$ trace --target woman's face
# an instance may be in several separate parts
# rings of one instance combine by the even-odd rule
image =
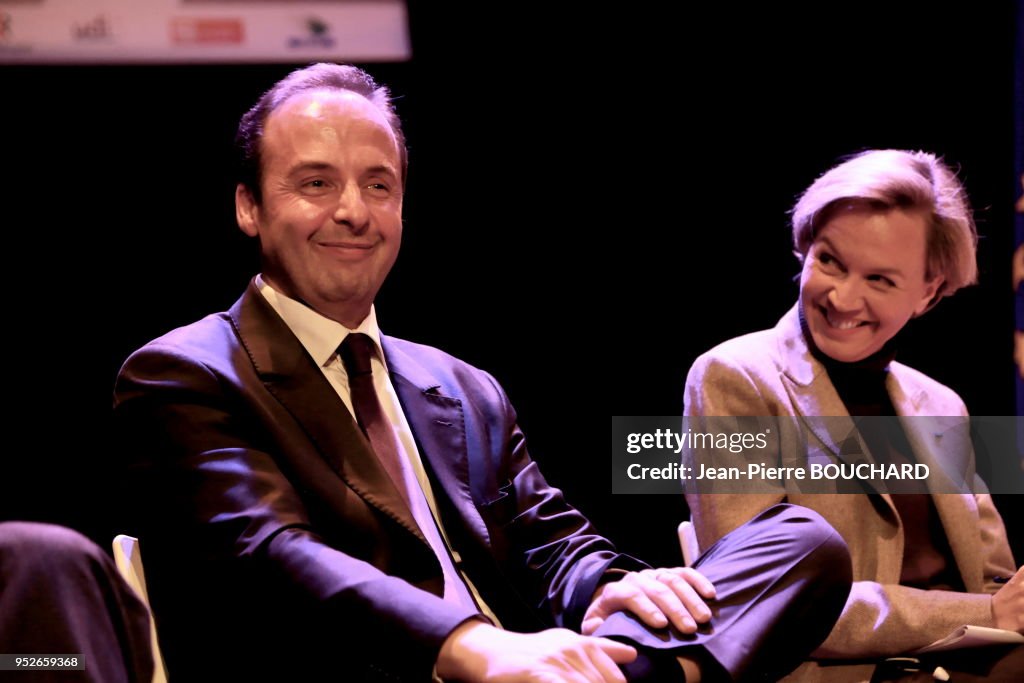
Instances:
[[[880,211],[855,205],[839,209],[819,232],[805,259],[800,282],[800,301],[813,341],[820,351],[837,361],[850,362],[862,360],[882,348],[911,318],[924,312],[942,281],[937,277],[927,282],[925,278],[927,227],[923,214],[894,209]]]

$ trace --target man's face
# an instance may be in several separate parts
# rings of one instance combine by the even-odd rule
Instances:
[[[815,344],[825,355],[842,362],[859,361],[878,351],[914,316],[924,312],[941,282],[940,278],[925,281],[927,229],[923,215],[897,209],[881,212],[862,207],[842,209],[820,230],[805,259],[800,282],[800,298],[807,324]]]
[[[262,204],[257,205],[248,191],[240,185],[236,193],[236,211],[240,228],[251,236],[259,236],[263,261],[263,276],[275,289],[352,328],[364,320],[376,295],[397,257],[402,233],[402,192],[399,151],[394,134],[380,110],[360,95],[348,92],[322,90],[298,94],[279,106],[266,120],[262,142]]]

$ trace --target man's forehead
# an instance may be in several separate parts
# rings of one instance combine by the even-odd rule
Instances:
[[[295,94],[279,105],[270,115],[265,124],[262,145],[265,155],[274,156],[279,153],[289,154],[309,144],[346,139],[346,143],[388,147],[388,154],[399,155],[397,138],[384,113],[376,105],[357,93],[341,90],[319,89]],[[398,164],[397,155],[393,161]]]
[[[281,116],[295,117],[313,120],[324,120],[331,117],[340,116],[372,120],[390,130],[390,126],[383,112],[366,98],[359,94],[351,91],[330,89],[319,89],[310,91],[304,91],[291,96],[277,107],[268,118],[268,123]]]

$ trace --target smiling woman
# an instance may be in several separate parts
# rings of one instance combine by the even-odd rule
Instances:
[[[801,310],[811,337],[818,350],[834,360],[845,362],[860,361],[877,352],[902,329],[911,318],[921,314],[929,307],[942,280],[941,276],[926,277],[927,219],[925,213],[897,208],[880,210],[858,200],[840,203],[830,210],[831,218],[825,222],[804,260],[800,283]]]
[[[685,413],[696,422],[715,416],[775,416],[800,436],[774,456],[808,470],[867,466],[860,456],[904,470],[928,462],[946,464],[957,456],[940,442],[915,438],[915,421],[891,420],[882,435],[810,433],[802,426],[820,416],[966,416],[967,410],[957,393],[895,360],[900,330],[943,298],[975,281],[977,235],[965,191],[951,170],[931,153],[881,150],[857,155],[825,173],[804,192],[793,211],[793,244],[802,266],[799,300],[775,328],[729,340],[699,357],[687,375]],[[815,657],[863,661],[857,665],[820,667],[818,660],[798,668],[794,680],[864,680],[871,677],[872,658],[905,654],[933,642],[964,623],[1019,630],[1013,611],[1021,590],[996,583],[995,577],[1015,573],[1003,523],[982,482],[976,480],[969,494],[932,495],[920,487],[899,495],[880,494],[861,481],[847,494],[809,494],[792,487],[769,493],[686,494],[702,548],[773,504],[787,502],[815,509],[841,534],[851,550],[855,584],[842,616]]]
[[[862,153],[826,172],[807,189],[793,209],[793,239],[797,255],[803,265],[800,281],[800,313],[817,351],[838,362],[859,362],[882,350],[911,318],[921,315],[942,298],[977,280],[976,254],[977,234],[965,190],[952,171],[931,153],[882,150]]]

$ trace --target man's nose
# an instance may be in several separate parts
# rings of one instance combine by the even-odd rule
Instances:
[[[361,187],[354,183],[347,183],[339,194],[337,205],[332,217],[335,222],[341,224],[346,224],[352,232],[358,234],[363,232],[367,229],[369,221],[369,211]]]

